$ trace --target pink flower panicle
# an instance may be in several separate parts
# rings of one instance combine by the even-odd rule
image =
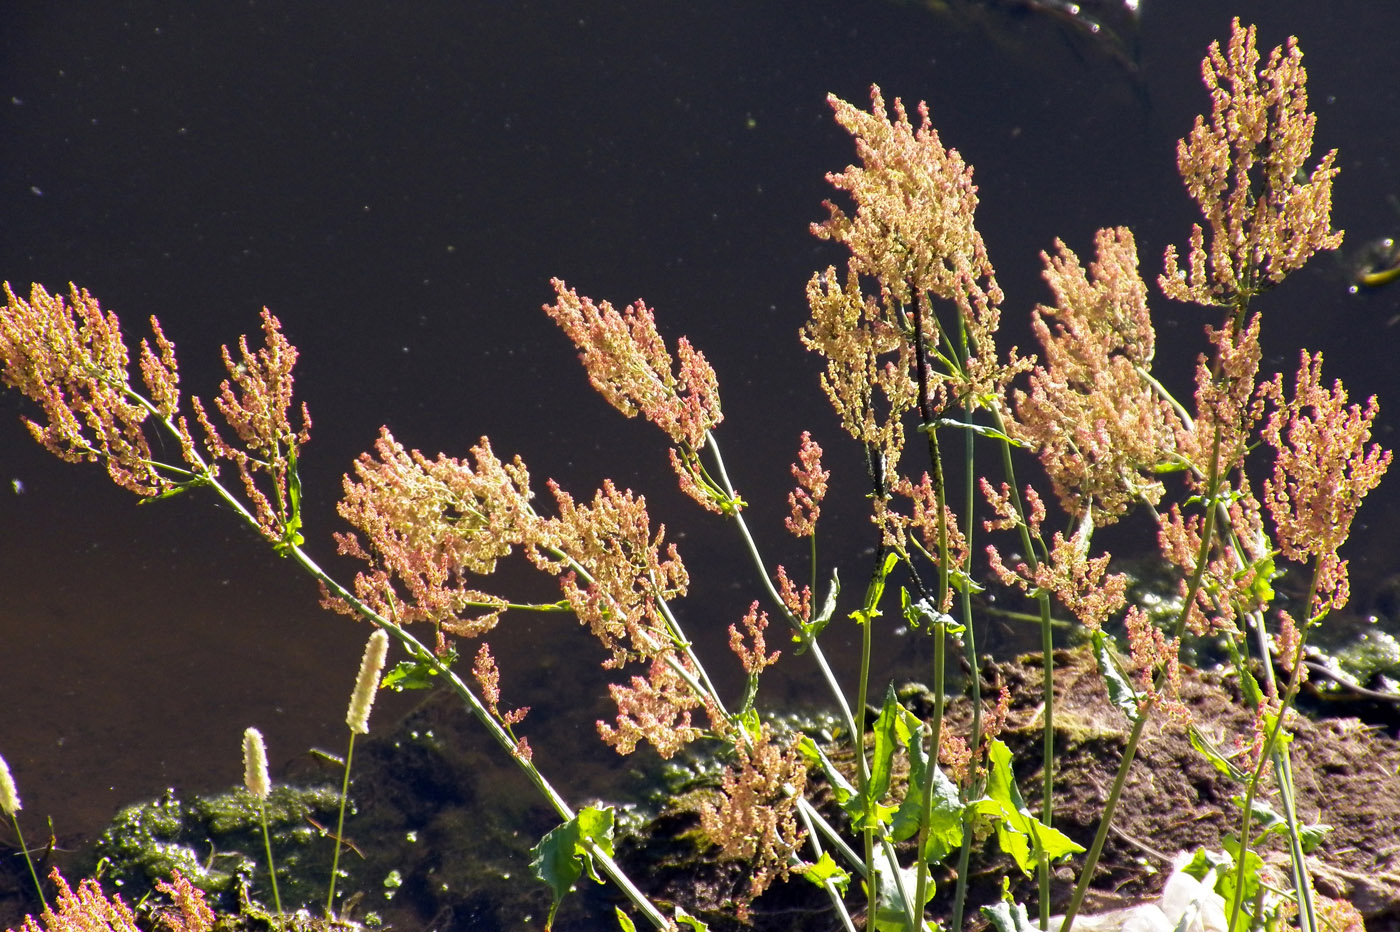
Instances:
[[[669,759],[689,743],[704,734],[704,730],[693,725],[691,711],[705,705],[676,667],[694,673],[691,664],[673,651],[657,656],[652,660],[647,677],[633,676],[631,686],[611,685],[608,690],[619,708],[615,727],[599,720],[597,726],[601,737],[621,755],[631,754],[640,740],[650,741],[662,759]]]
[[[232,461],[238,469],[259,527],[264,536],[275,543],[299,543],[299,489],[293,490],[299,448],[309,441],[310,417],[305,405],[301,406],[300,428],[293,429],[289,415],[293,399],[293,367],[299,354],[281,332],[279,321],[265,307],[262,313],[264,346],[255,353],[249,349],[246,336],[239,338],[240,359],[235,362],[226,345],[222,349],[223,362],[231,378],[222,383],[214,405],[242,443],[239,447],[224,440],[198,396],[190,400],[206,436],[205,445],[213,458]],[[271,497],[257,482],[259,472],[270,476]]]
[[[118,893],[108,898],[97,881],[90,878],[82,880],[75,891],[55,866],[48,876],[56,891],[56,908],[47,909],[43,916],[44,922],[42,926],[31,916],[26,916],[24,923],[14,932],[45,932],[45,928],[52,930],[86,930],[106,932],[141,932],[134,913]],[[211,928],[211,924],[192,928],[189,932],[203,932]]]
[[[799,590],[788,576],[784,566],[778,565],[775,572],[777,587],[783,603],[792,618],[802,626],[811,622],[812,596],[810,586],[805,585]]]
[[[483,642],[477,653],[473,666],[473,675],[481,692],[482,698],[492,717],[504,727],[508,729],[524,720],[530,710],[528,706],[504,712],[500,708],[500,680],[498,667],[487,642]]]
[[[887,543],[894,545],[901,552],[905,552],[907,532],[911,529],[917,530],[925,548],[931,554],[940,554],[940,527],[937,497],[930,475],[925,472],[917,484],[904,476],[899,477],[890,488],[892,495],[909,501],[911,514],[907,515],[889,509],[885,515],[885,524],[890,533]],[[957,514],[946,503],[943,507],[943,527],[946,531],[948,543],[948,559],[950,567],[966,567],[968,552],[966,540]]]
[[[821,468],[822,447],[811,439],[810,432],[803,431],[797,463],[791,465],[791,472],[797,483],[797,488],[788,495],[791,514],[785,520],[785,527],[798,538],[814,536],[820,513],[820,505],[826,494],[830,472]]]
[[[735,505],[705,475],[697,456],[706,443],[705,434],[722,421],[716,375],[704,355],[682,336],[676,344],[677,367],[656,328],[653,311],[640,301],[620,311],[606,301],[596,304],[555,278],[556,303],[543,307],[578,348],[591,383],[607,401],[629,418],[640,415],[663,430],[675,445],[670,456],[684,490],[706,508],[719,512]]]
[[[1379,406],[1372,396],[1364,407],[1348,403],[1348,396],[1340,380],[1329,390],[1323,386],[1321,374],[1322,356],[1302,352],[1292,399],[1285,396],[1282,374],[1260,387],[1259,396],[1273,406],[1261,434],[1274,453],[1274,473],[1263,482],[1264,498],[1277,529],[1277,544],[1285,557],[1296,562],[1318,561],[1317,584],[1308,615],[1345,606],[1349,591],[1346,562],[1337,556],[1364,497],[1377,486],[1390,464],[1393,454],[1374,443],[1367,447]]]
[[[723,773],[718,799],[702,803],[699,812],[703,833],[721,849],[720,859],[747,861],[752,872],[749,889],[737,904],[740,921],[747,921],[749,904],[766,890],[775,879],[789,877],[789,859],[805,836],[797,820],[797,801],[803,797],[807,779],[806,765],[794,739],[784,748],[775,741],[766,724],[751,747],[741,743],[735,747],[736,760]]]
[[[1156,341],[1148,312],[1146,287],[1139,275],[1135,243],[1129,229],[1101,229],[1096,236],[1097,259],[1086,272],[1073,252],[1057,240],[1057,257],[1041,254],[1046,266],[1044,275],[1056,297],[1055,307],[1037,306],[1032,324],[1042,348],[1043,363],[1031,375],[1029,392],[1015,390],[1013,434],[1035,448],[1065,511],[1076,517],[1091,510],[1098,526],[1114,522],[1136,502],[1158,503],[1165,491],[1155,468],[1173,458],[1180,422],[1168,403],[1155,392],[1148,378]]]
[[[764,669],[777,661],[780,655],[779,650],[768,654],[764,632],[768,624],[767,613],[759,610],[759,603],[754,601],[742,622],[744,629],[743,634],[734,624],[729,626],[729,645],[731,650],[739,659],[742,666],[750,677],[757,677]],[[748,634],[748,644],[745,643],[744,633]]]
[[[1181,670],[1179,658],[1180,640],[1168,637],[1138,605],[1129,606],[1125,619],[1131,661],[1140,699],[1139,710],[1144,713],[1154,704],[1167,712],[1170,720],[1182,725],[1189,724],[1192,719],[1190,711],[1181,698]],[[1162,683],[1159,688],[1157,681],[1160,673]]]
[[[1202,227],[1194,225],[1189,244],[1188,270],[1180,269],[1176,246],[1168,247],[1160,286],[1169,298],[1209,305],[1246,306],[1250,297],[1281,281],[1319,251],[1338,248],[1343,234],[1330,228],[1331,184],[1339,169],[1335,166],[1336,150],[1329,151],[1308,174],[1303,170],[1312,148],[1316,117],[1307,108],[1306,74],[1295,37],[1271,52],[1268,63],[1255,73],[1259,62],[1255,27],[1242,28],[1236,17],[1227,49],[1213,41],[1201,70],[1213,104],[1210,122],[1198,116],[1189,136],[1178,143],[1178,167],[1191,197],[1197,201],[1211,234],[1208,251]]]
[[[1111,558],[1107,552],[1093,559],[1088,556],[1088,538],[1079,532],[1067,538],[1060,532],[1055,532],[1048,559],[1038,562],[1033,570],[1024,562],[1011,569],[1005,565],[997,549],[989,545],[987,549],[991,571],[1006,585],[1017,587],[1031,594],[1042,592],[1053,595],[1090,630],[1099,630],[1104,622],[1125,605],[1127,578],[1124,574],[1111,574],[1106,571]]]
[[[985,477],[979,477],[979,488],[993,509],[995,517],[982,522],[986,531],[1009,530],[1025,525],[1032,537],[1040,537],[1040,529],[1046,514],[1043,500],[1033,487],[1028,485],[1023,490],[1024,506],[1028,513],[1024,517],[1016,510],[1010,485],[1005,482],[995,489]]]
[[[661,603],[686,594],[689,578],[674,544],[666,544],[664,524],[653,535],[644,497],[627,490],[621,491],[608,479],[591,504],[579,504],[552,479],[548,485],[558,504],[559,516],[542,522],[526,553],[538,568],[560,577],[560,587],[573,612],[613,655],[607,666],[617,667],[630,660],[649,659],[671,650],[672,642]]]
[[[930,385],[929,405],[940,408],[951,394],[967,404],[986,405],[1001,397],[1006,383],[1028,365],[1013,354],[1005,366],[997,361],[995,339],[1003,296],[974,218],[978,201],[971,169],[955,149],[946,149],[932,125],[925,102],[917,108],[921,123],[915,130],[901,101],[895,99],[893,120],[878,86],[872,86],[869,112],[832,96],[828,98],[838,123],[853,135],[861,164],[827,176],[833,187],[848,194],[857,208],[853,217],[828,201],[829,219],[812,227],[814,234],[840,243],[850,249],[849,269],[853,276],[868,276],[878,283],[884,321],[908,344],[913,336],[908,310],[918,306],[928,347],[954,343],[938,323],[936,301],[951,303],[965,329],[971,354],[938,374],[938,384]]]
[[[461,460],[440,455],[432,461],[416,450],[409,452],[384,428],[372,453],[363,454],[354,466],[355,477],[346,476],[339,514],[359,532],[336,534],[340,553],[367,561],[372,567],[356,575],[355,595],[378,613],[402,622],[427,621],[449,634],[474,638],[493,628],[505,606],[505,600],[474,587],[470,579],[492,573],[497,561],[531,539],[538,522],[530,508],[529,473],[519,458],[505,463],[496,457],[485,437],[472,450],[469,458]],[[329,605],[354,614],[352,607],[331,599]]]
[[[215,927],[216,915],[207,902],[205,892],[196,886],[178,870],[172,870],[170,883],[160,879],[155,882],[156,889],[170,898],[175,909],[159,910],[162,924],[172,932],[207,932]]]
[[[820,383],[847,433],[868,448],[879,452],[880,459],[888,471],[898,463],[905,441],[903,418],[917,403],[917,389],[912,373],[915,362],[912,344],[901,336],[899,329],[887,319],[889,309],[862,293],[857,272],[849,270],[843,285],[833,266],[823,274],[814,274],[806,289],[811,318],[799,333],[803,346],[827,359]]]
[[[151,411],[129,387],[128,358],[117,315],[103,309],[87,291],[70,284],[69,299],[48,293],[40,284],[32,285],[28,301],[15,295],[7,282],[4,286],[7,304],[0,316],[0,376],[5,384],[18,390],[42,407],[47,424],[26,418],[24,422],[35,439],[57,457],[68,462],[101,462],[115,484],[144,497],[158,496],[174,487],[170,478],[159,471],[143,428]],[[159,414],[173,413],[178,397],[173,351],[154,321],[160,353],[144,350],[142,367]]]

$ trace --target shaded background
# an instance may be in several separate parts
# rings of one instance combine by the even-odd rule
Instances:
[[[1023,344],[1031,305],[1047,298],[1037,254],[1059,236],[1087,259],[1098,226],[1132,225],[1150,281],[1167,242],[1184,243],[1195,213],[1175,174],[1175,141],[1208,106],[1198,62],[1235,13],[1259,25],[1263,50],[1299,35],[1319,120],[1318,151],[1341,148],[1333,224],[1349,232],[1343,253],[1400,230],[1396,61],[1400,6],[1367,2],[1145,2],[1139,23],[1100,9],[1121,41],[1018,3],[955,7],[943,16],[911,2],[738,2],[124,5],[5,4],[0,19],[0,275],[18,290],[78,282],[121,316],[133,346],[153,313],[179,347],[185,391],[211,396],[221,377],[217,348],[258,327],[258,309],[269,306],[302,352],[297,386],[315,421],[303,462],[309,550],[348,577],[330,542],[341,475],[385,423],[406,446],[461,456],[483,434],[502,453],[586,496],[607,476],[646,492],[688,561],[695,590],[681,616],[703,648],[718,648],[756,593],[728,528],[675,495],[660,433],[621,418],[591,391],[568,343],[541,311],[552,275],[618,305],[645,296],[669,340],[686,333],[716,365],[727,417],[719,437],[769,559],[800,566],[803,550],[781,530],[789,468],[803,428],[825,444],[841,490],[859,495],[862,471],[816,387],[819,364],[797,344],[807,277],[843,256],[806,233],[829,191],[822,176],[852,161],[851,141],[830,119],[827,92],[864,104],[872,81],[910,102],[927,99],[940,134],[976,167],[980,224],[1006,295],[1004,345]],[[257,724],[282,762],[309,746],[341,747],[345,704],[366,629],[318,609],[316,588],[203,496],[140,507],[97,469],[66,466],[41,451],[18,424],[28,405],[8,392],[0,397],[0,744],[19,782],[32,842],[48,816],[67,845],[92,836],[118,806],[174,786],[198,792],[238,781],[241,730]],[[1349,296],[1345,257],[1325,256],[1264,299],[1266,369],[1293,371],[1298,344],[1320,349],[1355,397],[1382,395],[1380,440],[1391,445],[1400,396],[1393,360],[1400,288]],[[592,720],[607,711],[598,651],[568,620],[509,617],[493,635],[508,700],[536,706],[525,726],[545,773],[568,773],[589,748],[579,791],[604,791],[620,760],[597,748]],[[1357,611],[1364,615],[1396,566],[1400,503],[1392,482],[1374,495],[1350,544]],[[1161,360],[1169,382],[1183,389],[1206,322],[1198,310],[1155,299]],[[857,555],[870,537],[860,515],[834,515],[825,552]],[[519,595],[553,598],[549,583],[523,575],[508,582]],[[783,681],[774,695],[800,699],[801,682]]]

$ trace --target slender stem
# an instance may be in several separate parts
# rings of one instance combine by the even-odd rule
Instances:
[[[274,903],[279,917],[283,915],[282,905],[280,899],[267,822],[266,804],[264,799],[259,798],[260,819],[265,845],[265,850],[268,862],[269,876],[274,898]]]
[[[1105,843],[1113,816],[1146,725],[1149,719],[1154,700],[1148,699],[1140,709],[1131,732],[1101,817],[1098,829],[1088,852],[1086,860],[1060,928],[1059,932],[1070,932],[1083,900]]]
[[[1114,816],[1121,792],[1138,747],[1145,726],[1156,701],[1151,695],[1142,701],[1095,835],[1059,932],[1070,932],[1075,918],[1086,894]],[[1210,465],[1206,489],[1203,497],[1205,505],[1201,533],[1201,543],[1194,568],[1175,623],[1172,637],[1177,640],[1181,637],[1203,581],[1212,541],[1216,513],[1215,500],[1220,488],[1220,464],[1221,430],[1218,424],[1214,430]],[[1154,689],[1160,689],[1165,681],[1167,671],[1161,670],[1155,677]]]
[[[10,814],[20,848],[24,855],[37,895],[46,913],[49,908],[28,848],[25,842],[15,813],[11,812]]]
[[[337,827],[334,839],[334,850],[326,909],[327,917],[334,920],[334,899],[340,853],[343,842],[343,830],[355,736],[355,732],[351,729],[345,764]]]
[[[792,613],[773,584],[764,562],[741,511],[736,509],[731,513],[731,517],[739,531],[746,550],[769,597],[796,632],[802,633],[800,621]],[[805,644],[831,690],[847,728],[854,737],[860,735],[852,710],[823,653],[818,642],[813,638]],[[726,494],[733,496],[734,492],[720,451],[712,433],[706,433],[706,447],[710,449],[715,462],[721,485]]]

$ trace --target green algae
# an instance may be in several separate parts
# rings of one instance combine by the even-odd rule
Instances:
[[[245,897],[270,902],[257,799],[242,788],[223,793],[182,799],[171,789],[160,798],[121,809],[94,847],[95,869],[132,900],[138,901],[150,893],[156,880],[165,879],[176,869],[209,895],[212,906],[220,912],[238,912]],[[290,901],[312,900],[324,888],[328,875],[331,849],[311,820],[323,823],[336,812],[339,791],[331,786],[298,787],[283,785],[274,788],[267,801],[268,828],[277,854],[278,881]]]

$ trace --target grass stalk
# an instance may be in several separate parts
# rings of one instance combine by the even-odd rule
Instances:
[[[343,843],[344,819],[346,811],[352,759],[356,733],[351,731],[346,755],[336,832],[333,838],[334,850],[326,907],[327,917],[335,918],[334,900],[340,853]]]
[[[0,755],[0,808],[10,817],[15,830],[19,846],[25,858],[36,893],[46,912],[48,905],[28,848],[24,840],[16,813],[22,808],[14,779],[4,758]]]
[[[267,821],[266,802],[271,790],[271,784],[267,760],[266,746],[262,735],[258,729],[250,727],[244,732],[243,747],[245,774],[245,787],[258,801],[261,828],[264,841],[271,887],[278,916],[283,915]]]

